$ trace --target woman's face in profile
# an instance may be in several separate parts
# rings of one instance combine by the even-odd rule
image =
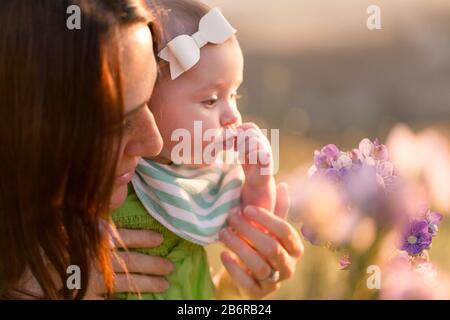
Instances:
[[[141,157],[156,157],[162,149],[162,139],[155,122],[154,118],[147,105],[152,93],[157,74],[157,68],[153,50],[152,38],[150,30],[146,25],[137,24],[129,27],[124,27],[122,31],[122,45],[120,55],[123,78],[123,87],[125,122],[124,136],[122,140],[116,172],[116,176],[111,203],[112,209],[120,207],[126,199],[129,184]]]

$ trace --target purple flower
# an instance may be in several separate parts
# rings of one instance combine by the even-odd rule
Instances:
[[[381,144],[378,139],[375,139],[374,144],[374,155],[377,160],[385,161],[389,160],[389,154],[387,149],[385,145]]]
[[[344,255],[340,257],[339,261],[340,269],[343,270],[348,270],[350,268],[351,264],[350,256],[348,255]]]
[[[332,169],[327,169],[325,173],[326,178],[329,179],[330,182],[337,183],[341,180],[342,176],[342,175],[341,171],[337,169],[331,168]]]
[[[326,156],[318,151],[316,151],[314,157],[314,163],[317,169],[325,169],[329,168],[330,165]]]
[[[425,249],[429,248],[431,244],[432,240],[432,236],[428,230],[428,225],[427,221],[419,220],[415,220],[410,223],[408,228],[403,237],[403,242],[401,250],[407,251],[410,255],[416,255],[420,253]]]
[[[321,153],[322,153],[328,157],[328,158],[333,159],[337,157],[339,153],[339,150],[336,145],[332,144],[329,144],[322,148]]]
[[[307,226],[305,225],[303,225],[303,226],[301,229],[302,234],[307,241],[314,245],[318,245],[319,243],[317,236],[313,230]]]
[[[339,149],[333,144],[329,144],[322,148],[320,152],[318,151],[315,152],[314,159],[315,166],[319,169],[326,169],[331,167],[332,165],[332,161],[336,160],[336,159],[339,154]]]
[[[436,236],[438,231],[438,226],[441,221],[443,217],[440,213],[430,211],[429,209],[425,217],[428,224],[428,229],[429,233],[433,236]]]
[[[426,214],[426,221],[430,224],[434,224],[438,225],[441,221],[443,217],[442,214],[436,212],[428,211]]]

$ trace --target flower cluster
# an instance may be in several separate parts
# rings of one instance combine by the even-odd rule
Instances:
[[[373,141],[365,139],[360,142],[359,148],[348,152],[342,151],[334,144],[327,145],[314,153],[314,165],[307,171],[311,181],[321,181],[331,184],[336,192],[345,212],[340,218],[336,218],[337,214],[333,214],[335,219],[342,223],[350,231],[354,228],[360,219],[361,214],[371,215],[378,224],[385,224],[390,223],[391,218],[386,212],[387,196],[399,187],[399,177],[394,165],[390,162],[387,148],[377,140]],[[303,236],[313,244],[326,244],[331,247],[338,245],[329,239],[320,239],[312,223],[305,223],[302,229]],[[318,187],[321,191],[326,188]]]
[[[319,151],[315,151],[314,158],[314,164],[308,172],[310,176],[323,176],[336,183],[345,183],[347,179],[359,173],[366,172],[373,174],[374,180],[379,187],[389,192],[397,187],[398,175],[393,164],[389,160],[389,156],[387,148],[377,140],[373,142],[368,139],[365,139],[360,142],[358,149],[354,149],[350,152],[340,151],[336,145],[330,144],[324,147]]]
[[[433,237],[437,235],[438,226],[443,216],[424,207],[416,214],[412,214],[404,203],[412,202],[402,194],[403,184],[401,178],[394,165],[390,160],[387,148],[377,140],[364,139],[360,143],[358,148],[348,152],[339,150],[338,146],[331,144],[327,145],[314,153],[314,164],[309,170],[310,181],[320,180],[325,181],[334,187],[342,205],[331,207],[334,213],[314,219],[308,216],[304,217],[302,232],[303,236],[314,245],[324,245],[332,249],[343,249],[348,252],[352,252],[352,241],[359,244],[372,233],[376,237],[380,237],[381,231],[396,228],[402,229],[401,237],[402,241],[398,249],[406,253],[411,259],[411,265],[429,255],[427,251],[431,246]],[[352,257],[346,254],[341,257],[339,262],[342,270],[350,269]],[[375,226],[371,229],[361,228],[367,225],[367,220],[372,221]],[[333,225],[330,232],[322,232],[326,227],[327,221]],[[325,194],[326,187],[319,186],[315,190]],[[334,236],[341,233],[345,227],[347,234],[339,237]],[[326,203],[330,204],[332,196],[327,199],[323,196]]]
[[[341,286],[332,294],[347,299],[440,299],[450,297],[450,275],[432,261],[430,251],[440,249],[435,237],[446,230],[440,230],[443,217],[450,207],[448,182],[450,170],[449,164],[450,148],[445,138],[432,131],[426,132],[416,137],[412,132],[403,129],[386,139],[386,146],[377,140],[363,139],[355,149],[342,149],[331,143],[314,152],[313,165],[309,168],[301,165],[286,178],[291,187],[292,205],[288,218],[300,228],[304,238],[313,245],[328,249],[335,253],[333,268],[340,271],[338,276]],[[376,277],[367,277],[371,265],[380,269]],[[377,283],[381,284],[379,290],[371,290]],[[318,278],[328,273],[328,269],[324,269]]]

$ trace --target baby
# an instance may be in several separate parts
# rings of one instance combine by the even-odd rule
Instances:
[[[142,295],[142,299],[212,299],[215,292],[205,251],[203,246],[217,241],[220,230],[225,226],[228,214],[234,209],[242,209],[249,205],[257,206],[273,212],[275,201],[275,182],[271,171],[273,159],[269,143],[257,126],[251,123],[242,124],[241,116],[237,108],[238,89],[243,80],[243,55],[235,35],[236,31],[216,8],[212,9],[201,3],[190,0],[167,0],[155,2],[147,1],[155,12],[161,28],[156,34],[159,74],[149,106],[154,116],[164,142],[164,147],[158,158],[142,160],[133,179],[128,197],[123,207],[114,212],[113,219],[118,227],[125,228],[153,230],[162,234],[165,242],[159,247],[137,251],[169,258],[175,265],[175,269],[169,277],[170,288],[164,293]],[[138,297],[131,294],[121,297],[130,299]]]

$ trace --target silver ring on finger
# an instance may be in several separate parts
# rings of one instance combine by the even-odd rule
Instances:
[[[272,283],[276,283],[279,282],[280,278],[280,272],[274,269],[271,269],[271,273],[270,274],[265,280],[266,281],[268,281]]]

